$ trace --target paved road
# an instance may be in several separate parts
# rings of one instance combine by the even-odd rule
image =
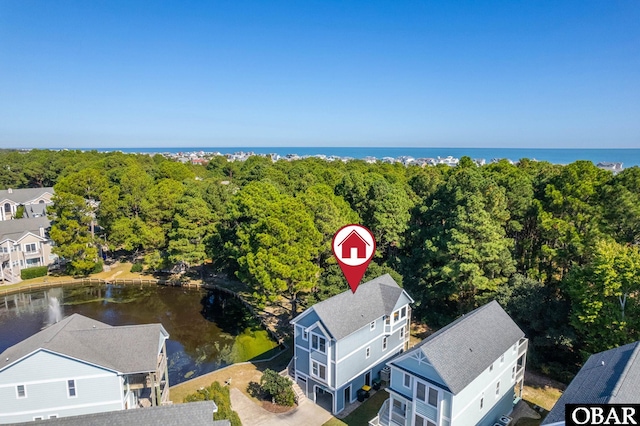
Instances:
[[[295,409],[286,413],[280,414],[271,413],[256,404],[239,390],[232,387],[230,392],[232,407],[239,415],[243,425],[254,426],[320,426],[332,417],[330,413],[307,399],[306,399]]]

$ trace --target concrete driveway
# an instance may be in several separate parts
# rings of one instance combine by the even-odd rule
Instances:
[[[321,426],[333,416],[327,411],[305,398],[303,402],[296,408],[286,413],[278,414],[272,413],[265,410],[256,404],[239,390],[231,387],[230,392],[232,407],[239,415],[243,425],[260,426]]]

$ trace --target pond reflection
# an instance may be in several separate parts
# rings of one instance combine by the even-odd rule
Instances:
[[[161,322],[171,336],[167,343],[169,381],[173,385],[233,363],[272,355],[277,345],[243,305],[232,296],[221,292],[174,287],[152,286],[78,285],[17,294],[0,297],[0,352],[39,331],[49,323],[50,319],[62,318],[77,313],[114,326]]]

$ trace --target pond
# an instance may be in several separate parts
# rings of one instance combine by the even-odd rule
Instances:
[[[161,323],[170,335],[167,344],[169,383],[174,385],[236,362],[268,358],[278,351],[277,345],[238,299],[218,291],[159,286],[75,285],[4,296],[0,296],[0,352],[36,333],[57,319],[78,313],[113,326],[153,323]]]

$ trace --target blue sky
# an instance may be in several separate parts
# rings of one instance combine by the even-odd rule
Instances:
[[[581,148],[640,148],[640,0],[520,1],[226,1],[0,0],[0,147],[64,147],[367,146]]]

